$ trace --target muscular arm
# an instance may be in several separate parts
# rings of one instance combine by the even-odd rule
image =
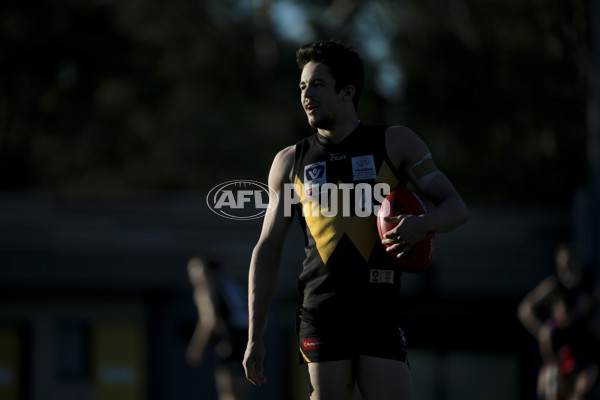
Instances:
[[[282,249],[292,218],[284,213],[285,209],[283,199],[284,184],[290,181],[294,157],[294,147],[288,147],[276,155],[269,174],[269,187],[277,196],[270,196],[269,211],[265,216],[260,237],[252,255],[249,274],[249,334],[244,363],[247,378],[254,384],[260,386],[267,380],[263,374],[263,364],[265,356],[263,337],[266,327],[269,307],[276,284]]]
[[[386,133],[386,147],[390,158],[397,169],[404,169],[413,184],[419,191],[423,195],[436,206],[426,214],[419,216],[398,216],[399,226],[386,234],[385,244],[392,244],[388,251],[400,252],[398,256],[401,256],[428,233],[434,233],[449,232],[466,222],[468,218],[468,210],[462,199],[450,181],[436,166],[425,143],[409,129],[402,127],[390,127]]]

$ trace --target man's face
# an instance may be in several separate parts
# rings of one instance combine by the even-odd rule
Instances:
[[[327,66],[320,63],[310,62],[303,67],[300,82],[301,98],[301,102],[307,116],[309,124],[315,128],[328,129],[332,129],[334,125],[342,105],[341,94],[335,91],[335,81]]]

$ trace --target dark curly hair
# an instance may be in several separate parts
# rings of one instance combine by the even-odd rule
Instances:
[[[307,63],[312,62],[321,63],[329,67],[329,69],[336,83],[335,90],[338,92],[348,85],[353,85],[356,91],[353,100],[354,107],[357,111],[359,99],[364,87],[364,71],[363,62],[356,50],[346,43],[335,40],[330,40],[326,41],[320,41],[308,44],[301,47],[296,51],[296,61],[301,71]]]

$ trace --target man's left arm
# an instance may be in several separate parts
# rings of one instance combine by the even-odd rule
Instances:
[[[427,145],[412,131],[404,127],[390,127],[386,133],[386,146],[389,157],[394,162],[397,169],[404,169],[411,182],[423,196],[433,203],[434,207],[426,214],[416,216],[404,215],[389,218],[399,222],[398,226],[387,233],[383,243],[391,246],[387,248],[389,252],[398,252],[400,257],[429,233],[436,233],[449,232],[466,222],[468,218],[468,211],[464,202],[448,178],[436,166]]]

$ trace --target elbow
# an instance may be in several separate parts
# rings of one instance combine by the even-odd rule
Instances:
[[[456,214],[455,213],[457,224],[457,226],[460,226],[464,224],[469,220],[470,214],[468,209],[465,203],[459,195],[458,197],[458,201],[456,204],[455,210]]]
[[[253,251],[253,256],[263,259],[268,259],[275,260],[280,258],[282,251],[283,243],[275,238],[263,238],[258,242]]]
[[[251,264],[251,270],[256,272],[256,269],[269,269],[278,270],[282,251],[281,246],[276,242],[266,239],[268,240],[260,240],[253,250]]]
[[[529,309],[529,307],[526,303],[526,302],[522,302],[518,305],[517,310],[517,316],[519,320],[522,324],[525,324],[528,319]]]
[[[470,216],[467,208],[464,202],[460,201],[460,203],[458,203],[454,206],[449,214],[449,227],[451,226],[450,230],[455,229],[463,225],[468,221]]]

